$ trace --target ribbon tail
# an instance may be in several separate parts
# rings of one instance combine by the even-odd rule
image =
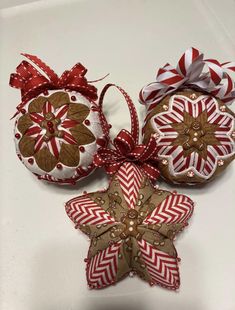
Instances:
[[[14,119],[20,112],[18,111],[16,111],[14,115],[10,118],[10,120]]]
[[[53,83],[57,83],[59,79],[58,75],[47,65],[40,59],[37,56],[28,54],[26,53],[21,53],[21,55],[22,55],[34,63],[39,69],[46,74]]]
[[[124,161],[120,161],[122,162],[118,162],[111,164],[113,165],[105,165],[104,168],[107,174],[112,175],[116,173],[117,171],[118,173],[119,168],[120,168]]]
[[[111,74],[109,73],[104,76],[98,79],[90,81],[86,81],[89,83],[93,83],[98,82],[103,80]]]
[[[104,166],[105,161],[104,160],[99,154],[95,154],[94,157],[93,162],[96,167],[100,167]]]
[[[144,145],[144,151],[142,152],[140,157],[139,158],[140,161],[146,161],[150,159],[155,157],[157,153],[157,146],[156,139],[153,137],[151,137],[147,143],[145,147]]]
[[[153,181],[154,181],[159,177],[160,173],[158,169],[151,164],[147,163],[143,163],[142,166],[142,168],[147,176]]]

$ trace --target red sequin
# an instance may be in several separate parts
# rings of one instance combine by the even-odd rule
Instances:
[[[60,170],[63,168],[61,164],[59,163],[55,166]]]
[[[29,158],[28,161],[29,164],[33,164],[34,163],[34,159],[33,158]]]

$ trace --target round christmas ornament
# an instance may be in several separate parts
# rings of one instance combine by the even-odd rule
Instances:
[[[158,70],[156,82],[151,83],[143,88],[140,93],[140,101],[147,106],[147,114],[143,128],[144,142],[148,140],[150,136],[154,136],[157,143],[157,153],[159,160],[159,169],[163,178],[174,183],[201,184],[213,179],[224,170],[235,157],[235,147],[234,114],[227,106],[235,100],[235,85],[228,71],[235,71],[235,63],[228,62],[220,63],[214,59],[204,59],[204,55],[194,48],[189,48],[180,59],[176,68],[168,64]]]
[[[109,129],[102,112],[95,100],[97,99],[97,89],[86,80],[85,76],[87,69],[79,63],[74,66],[70,71],[65,71],[59,79],[55,72],[34,55],[22,54],[32,62],[24,61],[18,66],[15,73],[11,75],[10,81],[10,85],[21,90],[22,101],[17,108],[15,127],[15,142],[17,155],[27,168],[32,172],[40,179],[63,184],[75,184],[77,180],[86,176],[94,170],[93,158],[100,146],[106,145]]]
[[[94,158],[95,164],[99,167],[103,166],[107,173],[111,175],[109,189],[86,194],[75,198],[66,203],[66,212],[75,225],[92,240],[86,260],[87,265],[86,270],[87,280],[89,288],[96,289],[108,287],[128,275],[132,276],[137,275],[151,285],[157,285],[174,290],[179,288],[180,280],[178,264],[179,260],[173,241],[175,237],[187,224],[193,212],[193,201],[186,196],[162,190],[153,186],[152,180],[156,180],[159,172],[156,168],[156,140],[152,136],[146,145],[138,144],[138,124],[137,115],[132,102],[123,90],[119,88],[126,98],[131,114],[132,121],[131,132],[122,129],[113,142],[114,148],[101,147]],[[112,85],[108,85],[105,91]]]

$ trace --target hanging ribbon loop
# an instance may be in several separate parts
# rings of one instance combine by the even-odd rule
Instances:
[[[104,167],[107,173],[111,175],[115,174],[124,162],[128,162],[127,161],[135,163],[143,169],[143,170],[151,180],[156,180],[159,175],[159,172],[157,168],[157,158],[156,153],[157,149],[156,139],[152,137],[150,139],[146,145],[142,144],[139,144],[139,125],[137,113],[134,104],[131,99],[123,89],[113,84],[107,84],[101,93],[99,103],[101,109],[105,93],[110,87],[114,86],[122,93],[125,98],[130,112],[131,118],[131,132],[124,129],[120,131],[116,138],[112,141],[113,148],[102,147],[98,149],[97,153],[94,157],[94,162],[95,166],[100,167]]]
[[[45,91],[49,90],[60,89],[66,89],[76,91],[80,93],[84,96],[91,100],[95,100],[98,98],[97,93],[97,88],[89,83],[85,77],[87,70],[82,64],[78,63],[70,70],[66,70],[60,77],[48,66],[37,57],[32,55],[26,54],[21,54],[30,60],[34,65],[33,65],[27,61],[22,61],[16,69],[16,73],[11,74],[9,83],[11,87],[17,88],[21,90],[21,97],[22,101],[17,107],[17,111],[13,118],[21,111],[28,101],[36,97]]]

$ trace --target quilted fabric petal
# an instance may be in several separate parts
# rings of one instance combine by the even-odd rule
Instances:
[[[89,236],[91,243],[87,257],[87,280],[90,288],[104,288],[118,281],[130,273],[135,274],[152,285],[156,284],[169,289],[178,289],[180,281],[177,252],[173,243],[174,236],[185,227],[193,211],[193,202],[186,196],[154,188],[139,166],[129,162],[125,162],[111,179],[108,190],[87,194],[70,200],[66,205],[66,211],[76,227]]]

